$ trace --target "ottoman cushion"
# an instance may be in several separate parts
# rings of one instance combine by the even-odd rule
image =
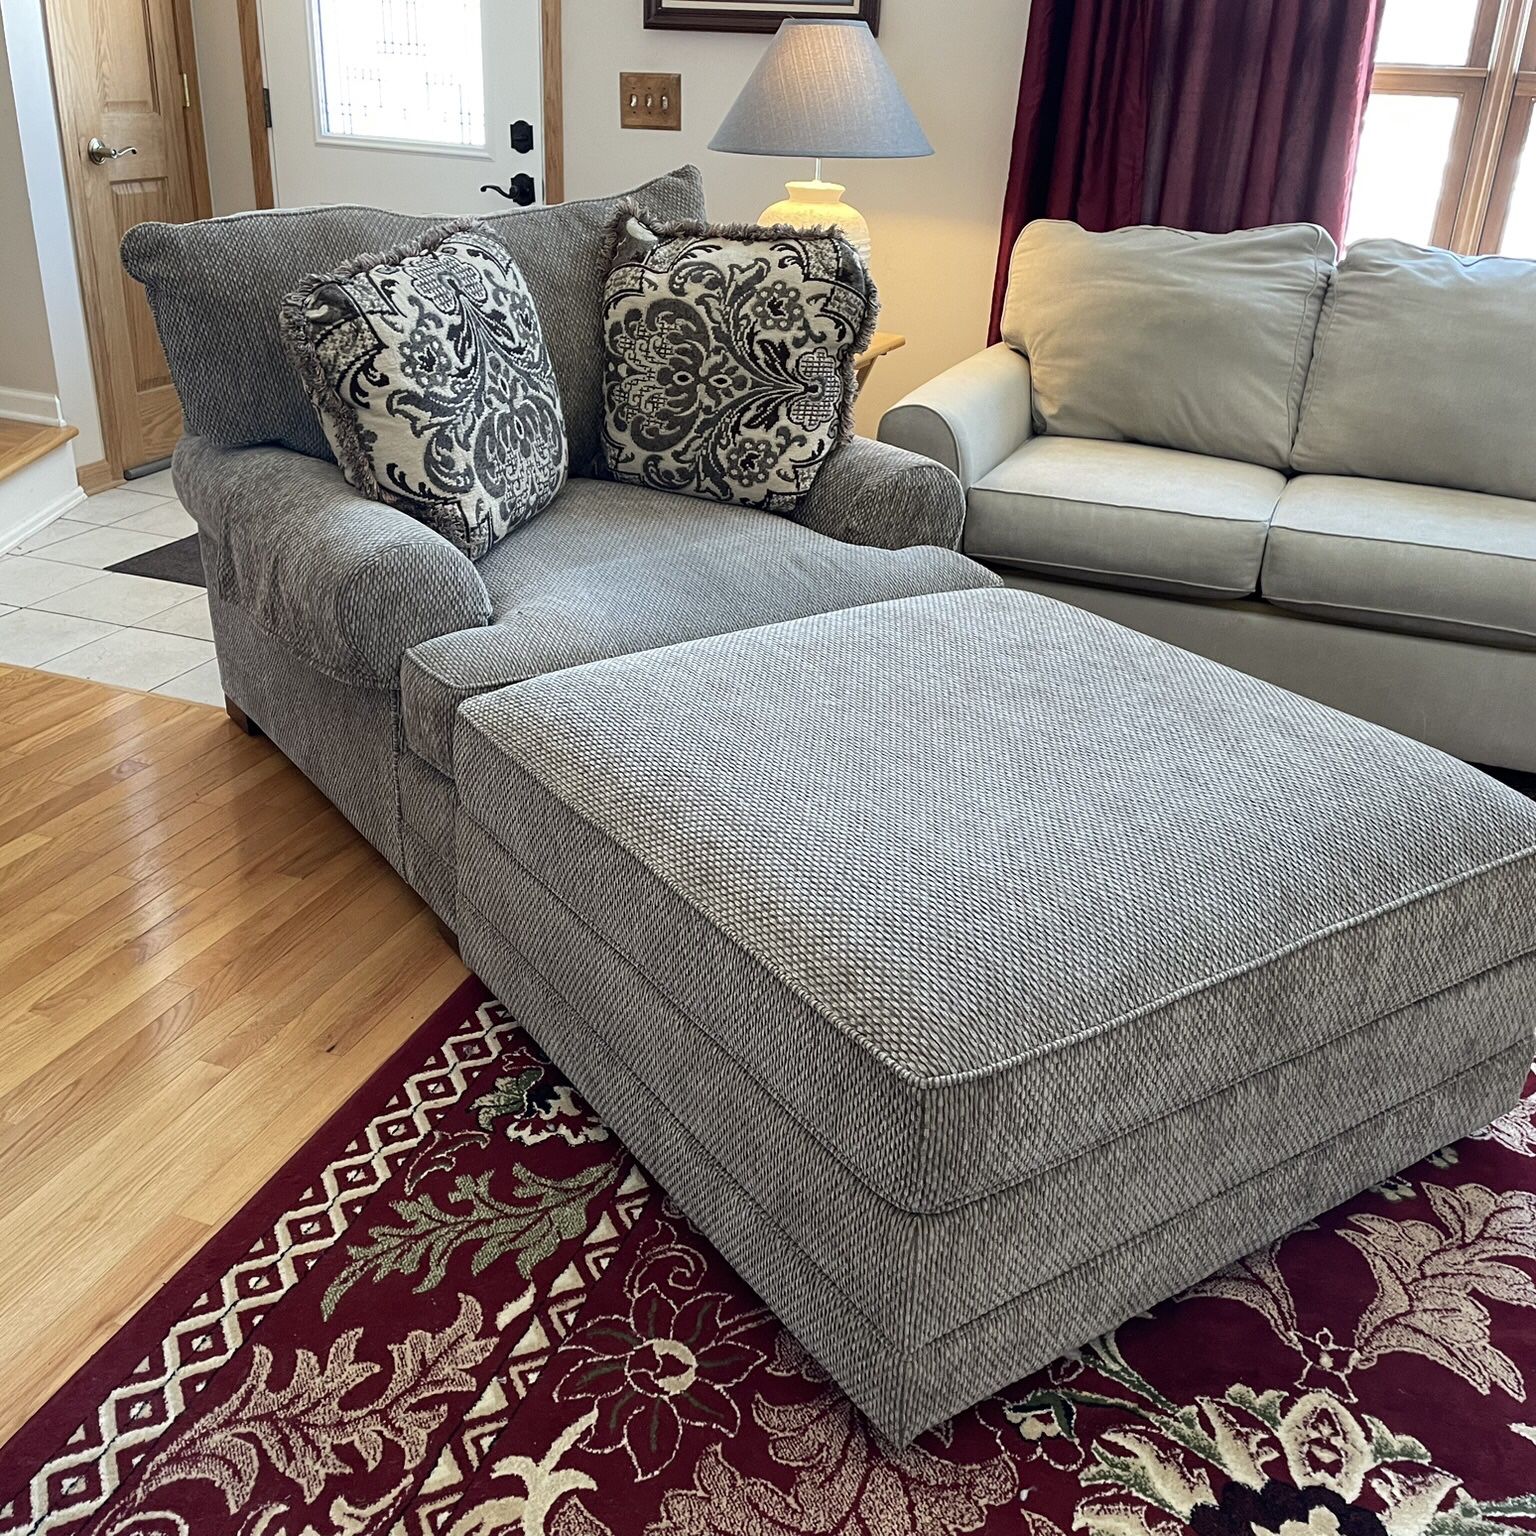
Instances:
[[[667,1117],[757,1213],[756,1238],[722,1242],[724,1216],[668,1185],[877,1420],[907,1434],[1095,1331],[1219,1265],[1457,1132],[1426,1111],[1401,1124],[1393,1109],[1456,1082],[1437,1102],[1495,1109],[1517,1097],[1536,977],[1536,807],[1444,755],[1068,607],[1017,592],[974,591],[878,604],[562,672],[466,704],[455,743],[466,954],[573,1072],[565,1041],[590,1063],[576,1079],[606,1113],[604,1089],[629,1077],[652,1097],[655,1115],[615,1121],[641,1157]],[[1103,1285],[1093,1305],[1053,1305],[1051,1330],[989,1339],[960,1371],[942,1366],[956,1336],[1048,1281],[1080,1289],[1085,1267],[1175,1222],[1129,1288]],[[1176,1220],[1330,1144],[1361,1148],[1193,1244]],[[769,1228],[837,1292],[837,1305],[805,1298],[763,1247]]]

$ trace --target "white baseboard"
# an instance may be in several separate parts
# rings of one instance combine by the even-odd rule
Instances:
[[[0,554],[5,553],[37,531],[84,503],[87,495],[76,483],[73,454],[70,444],[66,443],[0,482]]]
[[[0,385],[0,417],[39,425],[54,426],[65,425],[59,399],[52,395]]]

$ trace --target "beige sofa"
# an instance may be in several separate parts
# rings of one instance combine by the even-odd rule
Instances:
[[[950,466],[968,492],[964,551],[1002,571],[1009,583],[1060,598],[1486,765],[1536,771],[1536,263],[1365,241],[1339,262],[1331,239],[1315,226],[1284,226],[1219,237],[1143,227],[1094,236],[1071,224],[1042,220],[1024,231],[1014,252],[1002,342],[939,376],[886,413],[879,436]]]

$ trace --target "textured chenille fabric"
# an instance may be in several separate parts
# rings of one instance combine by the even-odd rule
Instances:
[[[454,926],[456,909],[455,830],[458,796],[450,778],[406,748],[398,751],[398,797],[403,863],[407,879],[446,924]]]
[[[629,945],[608,935],[613,923],[588,922],[466,814],[459,828],[460,901],[491,923],[676,1116],[686,1121],[742,1187],[764,1206],[849,1299],[905,1348],[928,1343],[1035,1284],[1062,1275],[1097,1252],[1107,1234],[1126,1239],[1312,1148],[1530,1037],[1536,1020],[1536,957],[1528,956],[1349,1029],[1322,1045],[1236,1076],[1213,1092],[1172,1097],[1157,1115],[1110,1132],[1096,1145],[1051,1161],[990,1193],[934,1211],[907,1211],[876,1192],[822,1134],[820,1119],[790,1113],[778,1079],[752,1072],[633,963]],[[1306,1104],[1306,1115],[1275,1116],[1276,1104]],[[587,857],[585,845],[575,842],[568,856]],[[1395,1064],[1389,1075],[1371,1070],[1382,1061]]]
[[[786,1174],[780,1199],[765,1201],[747,1190],[699,1131],[700,1120],[674,1116],[651,1083],[629,1066],[508,942],[504,933],[466,901],[458,918],[464,958],[488,982],[657,1180],[877,1427],[899,1445],[1091,1338],[1281,1236],[1286,1230],[1504,1112],[1517,1097],[1530,1057],[1529,1029],[1504,1051],[1319,1143],[1164,1220],[1136,1223],[1134,1233],[1099,1232],[1097,1251],[1064,1273],[1025,1287],[1007,1301],[928,1342],[906,1348],[844,1293],[837,1270],[817,1264],[791,1235],[785,1217],[823,1175],[824,1159],[808,1182]],[[1001,1249],[967,1241],[961,1257],[979,1268],[1006,1263],[1008,1250],[1029,1248],[1035,1229],[1009,1231]],[[1304,1117],[1304,1107],[1280,1097],[1247,1136],[1262,1141],[1278,1117]],[[908,1294],[906,1310],[917,1317],[940,1298],[919,1286]],[[1391,1076],[1397,1065],[1366,1059],[1358,1066],[1358,1077]],[[827,1077],[822,1098],[830,1110],[842,1084]],[[749,1139],[759,1127],[747,1122],[738,1133]],[[1140,1170],[1142,1188],[1153,1182],[1153,1170]],[[1069,1199],[1065,1223],[1080,1220]]]
[[[966,514],[965,492],[958,478],[944,466],[908,450],[868,438],[854,437],[836,451],[821,468],[808,495],[796,506],[791,518],[811,529],[849,543],[893,550],[927,544],[946,549],[959,548]]]
[[[400,511],[363,496],[346,484],[337,466],[274,448],[230,450],[196,438],[182,439],[173,463],[178,494],[198,523],[210,593],[246,612],[252,621],[322,671],[336,678],[397,688],[401,655],[421,639],[484,625],[490,619],[490,600],[473,563],[447,540]]]
[[[123,240],[122,257],[128,273],[144,284],[189,432],[229,447],[274,443],[319,458],[330,458],[330,447],[283,349],[277,317],[282,300],[305,276],[330,271],[366,253],[390,250],[423,234],[444,221],[348,205],[246,213],[180,225],[153,223],[136,226]],[[602,411],[601,307],[612,220],[621,198],[610,197],[501,214],[485,221],[512,255],[532,292],[555,368],[568,433],[571,473],[584,473],[596,452]],[[649,182],[626,195],[648,216],[663,221],[704,218],[702,182],[697,168],[687,167]]]
[[[401,728],[398,690],[336,676],[259,623],[245,608],[226,602],[210,588],[209,603],[223,689],[402,876],[406,874],[400,839],[396,761]]]
[[[983,589],[882,603],[553,674],[467,702],[460,711],[454,767],[464,809],[537,879],[630,958],[660,990],[885,1199],[910,1211],[939,1211],[982,1195],[1536,948],[1536,806],[1443,754],[1047,599]]]
[[[512,534],[476,567],[492,603],[491,627],[424,641],[405,656],[402,679],[407,740],[415,752],[449,773],[455,710],[465,698],[564,667],[826,611],[931,592],[998,585],[1001,578],[952,551],[925,546],[895,551],[844,544],[775,514],[708,503],[621,483],[573,479],[545,514]]]
[[[440,533],[472,559],[482,556],[511,530],[544,510],[565,481],[567,444],[553,366],[528,286],[506,249],[482,220],[447,224],[389,253],[361,257],[332,273],[310,276],[285,298],[280,317],[285,343],[347,482],[367,497],[395,506]]]
[[[605,356],[603,462],[607,474],[638,484],[776,512],[793,512],[839,445],[852,435],[856,356],[869,344],[879,307],[866,265],[836,231],[750,226],[658,225],[626,207],[616,218],[614,263],[604,292],[603,337]]]

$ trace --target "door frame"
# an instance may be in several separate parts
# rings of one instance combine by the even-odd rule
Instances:
[[[271,209],[275,199],[266,104],[258,0],[235,0],[237,15],[256,208]],[[544,152],[543,156],[544,202],[551,205],[564,201],[563,69],[562,0],[540,0],[541,54]],[[189,0],[177,0],[178,7]]]
[[[78,467],[77,479],[90,492],[123,482],[125,463],[125,419],[137,408],[129,390],[115,388],[106,336],[110,329],[104,295],[99,284],[84,217],[87,200],[86,168],[68,119],[75,99],[69,52],[56,41],[64,34],[60,12],[68,0],[44,0],[43,17],[61,146],[74,247],[105,454],[104,460]],[[201,94],[190,0],[172,0],[175,30],[176,70],[186,78],[187,106],[180,116],[186,131],[193,200],[198,218],[211,216],[211,197]]]

